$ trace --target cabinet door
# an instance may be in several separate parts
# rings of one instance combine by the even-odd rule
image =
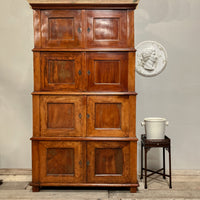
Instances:
[[[129,142],[88,142],[87,145],[87,182],[94,183],[128,183],[129,181],[129,174],[130,158],[129,151],[130,147]]]
[[[91,96],[87,98],[87,128],[87,136],[109,137],[128,137],[129,135],[129,97],[127,96]]]
[[[127,47],[127,32],[128,34],[127,27],[127,11],[123,10],[91,10],[86,12],[87,28],[86,26],[87,32],[86,30],[87,46],[89,48],[96,48],[101,47],[105,48],[107,47],[111,48],[113,47],[118,48]]]
[[[43,183],[66,183],[83,182],[83,146],[81,142],[67,141],[41,141],[39,144],[40,167],[40,181]]]
[[[41,27],[42,43],[42,47],[45,48],[76,48],[81,47],[82,37],[82,15],[80,10],[42,10],[41,13]]]
[[[82,70],[82,57],[81,53],[64,53],[60,52],[58,53],[41,53],[41,78],[42,90],[64,90],[77,91],[81,90]]]
[[[82,136],[85,132],[86,127],[85,122],[86,121],[85,116],[85,99],[84,97],[74,96],[41,96],[40,108],[41,122],[41,135],[44,136]]]
[[[104,53],[100,52],[102,53],[88,53],[87,56],[87,60],[88,82],[88,91],[127,91],[128,89],[128,57],[127,53]]]

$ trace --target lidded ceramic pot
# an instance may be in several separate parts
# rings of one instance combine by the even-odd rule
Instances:
[[[144,122],[141,122],[141,125],[144,126],[146,135],[147,137],[147,139],[164,139],[165,135],[165,127],[170,123],[164,118],[154,117],[150,117],[148,118],[144,118]]]

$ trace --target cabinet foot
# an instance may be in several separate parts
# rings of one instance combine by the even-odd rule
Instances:
[[[136,193],[137,191],[137,187],[130,187],[130,192],[132,193]]]
[[[38,186],[32,186],[32,192],[39,192],[40,191],[40,187]]]

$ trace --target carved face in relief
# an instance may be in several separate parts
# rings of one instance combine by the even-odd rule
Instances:
[[[164,47],[159,43],[155,41],[144,41],[142,42],[136,46],[137,51],[136,58],[136,72],[143,76],[150,77],[155,76],[161,73],[165,68],[167,64],[167,53]]]
[[[152,48],[145,48],[141,53],[141,58],[142,66],[145,70],[152,71],[156,68],[157,60],[156,50],[155,49],[151,47]]]

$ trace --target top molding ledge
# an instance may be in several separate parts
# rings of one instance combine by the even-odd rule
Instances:
[[[78,8],[82,7],[88,9],[96,7],[97,8],[102,8],[112,7],[112,9],[116,8],[117,9],[129,9],[127,8],[135,9],[137,6],[139,2],[139,0],[27,0],[30,5],[31,5],[33,9],[50,9],[57,8],[61,9],[68,8]]]
[[[139,0],[28,0],[29,4],[138,4]]]

